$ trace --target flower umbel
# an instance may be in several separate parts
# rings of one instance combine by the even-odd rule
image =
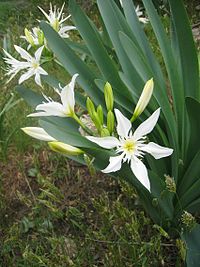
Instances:
[[[64,87],[62,88],[60,85],[61,92],[57,89],[54,90],[59,94],[61,99],[61,103],[54,101],[50,98],[46,96],[44,96],[47,101],[43,103],[36,106],[36,110],[41,112],[29,114],[28,117],[32,117],[49,116],[68,117],[73,117],[74,113],[75,99],[74,95],[74,91],[75,81],[78,75],[79,74],[74,74],[70,83]]]
[[[121,169],[122,163],[126,162],[130,163],[131,170],[138,180],[150,191],[150,184],[147,169],[141,159],[142,159],[145,153],[149,153],[156,159],[158,159],[169,156],[173,153],[173,149],[160,146],[152,142],[146,144],[146,135],[152,131],[156,124],[158,120],[160,113],[160,107],[146,120],[136,129],[134,133],[131,131],[132,126],[131,122],[117,109],[115,109],[115,114],[117,121],[117,131],[119,138],[118,140],[116,137],[111,136],[105,137],[99,137],[87,136],[86,138],[104,148],[109,149],[115,149],[116,156],[110,157],[109,164],[102,172],[106,173],[115,172]]]
[[[63,7],[64,9],[65,2],[62,6],[61,9],[57,9],[55,5],[53,9],[51,2],[50,5],[49,14],[48,14],[40,7],[38,7],[43,14],[44,14],[47,19],[49,23],[53,28],[54,30],[58,32],[59,35],[63,38],[68,38],[69,36],[68,31],[73,30],[77,29],[76,28],[75,26],[64,26],[63,24],[66,20],[70,18],[71,15],[68,16],[64,18]]]
[[[7,75],[11,77],[8,81],[8,82],[16,76],[21,70],[28,70],[23,74],[22,74],[18,82],[20,84],[24,82],[26,80],[33,76],[35,76],[35,81],[39,86],[43,86],[41,84],[41,79],[40,75],[48,75],[48,74],[40,65],[40,60],[43,48],[43,46],[39,48],[38,48],[33,57],[25,50],[19,46],[16,45],[14,46],[16,50],[25,61],[20,61],[11,56],[8,52],[4,50],[4,52],[7,57],[4,58],[5,62],[10,65],[7,69]]]

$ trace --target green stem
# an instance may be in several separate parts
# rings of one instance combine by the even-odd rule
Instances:
[[[75,113],[74,113],[72,117],[82,128],[82,129],[90,135],[93,135],[93,132],[85,125],[83,123]]]

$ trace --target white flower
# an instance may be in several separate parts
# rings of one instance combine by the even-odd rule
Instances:
[[[117,121],[117,132],[119,136],[119,140],[115,137],[110,136],[106,137],[99,137],[87,136],[86,138],[102,147],[107,149],[111,149],[116,148],[115,153],[116,151],[117,156],[110,157],[109,164],[102,172],[106,173],[115,172],[121,169],[122,162],[126,162],[130,163],[131,170],[138,180],[150,191],[150,184],[147,169],[141,160],[144,156],[145,152],[150,154],[156,159],[158,159],[169,156],[173,153],[173,149],[168,148],[160,146],[152,142],[145,144],[146,135],[152,131],[156,124],[158,120],[160,113],[160,107],[146,120],[136,129],[134,133],[131,131],[132,125],[130,121],[117,109],[115,109],[115,113]]]
[[[137,7],[135,9],[136,14],[140,22],[144,23],[145,24],[149,22],[149,20],[145,17],[143,17],[143,11],[142,13],[141,8],[138,4]],[[123,1],[121,0],[119,0],[122,7],[123,7]]]
[[[49,14],[48,14],[40,7],[38,7],[45,16],[47,19],[49,23],[53,28],[53,29],[57,31],[59,35],[63,38],[69,38],[68,31],[77,29],[73,26],[64,26],[63,24],[66,20],[70,18],[71,15],[68,16],[64,18],[63,7],[64,9],[65,2],[62,6],[61,9],[57,9],[55,5],[53,10],[53,8],[51,3],[50,2],[50,7]]]
[[[11,56],[8,52],[4,50],[4,52],[7,57],[4,58],[5,62],[10,65],[7,69],[7,74],[5,75],[11,76],[9,80],[9,81],[17,74],[22,70],[26,70],[27,71],[23,74],[22,74],[18,82],[20,84],[31,77],[31,76],[35,76],[35,81],[38,85],[42,86],[41,84],[41,80],[40,75],[48,75],[48,74],[40,65],[40,60],[43,48],[43,46],[39,48],[38,49],[35,53],[33,58],[26,50],[25,50],[19,46],[15,45],[14,46],[15,48],[22,58],[26,60],[27,61],[20,61]]]
[[[52,99],[44,95],[44,96],[47,101],[48,102],[43,102],[43,103],[36,106],[36,110],[42,112],[32,113],[34,114],[29,114],[28,117],[48,116],[68,117],[69,117],[73,116],[74,112],[75,101],[74,92],[75,81],[78,75],[79,74],[74,74],[70,83],[64,87],[60,87],[61,91],[60,93],[59,90],[55,89],[58,94],[59,94],[61,99],[61,103],[53,101]]]
[[[49,135],[43,128],[39,127],[23,127],[25,128],[21,128],[26,134],[36,139],[49,142],[54,141],[56,141],[56,139]]]

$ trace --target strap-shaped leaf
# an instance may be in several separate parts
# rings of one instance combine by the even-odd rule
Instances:
[[[42,21],[40,24],[41,28],[43,31],[47,40],[48,44],[48,45],[54,53],[57,58],[62,64],[65,69],[72,75],[76,73],[79,73],[79,83],[80,85],[84,90],[93,100],[96,104],[100,104],[103,106],[105,106],[103,99],[103,94],[99,91],[94,82],[95,79],[97,78],[93,72],[76,54],[58,34],[58,33],[54,31],[52,27],[46,23]]]
[[[98,0],[97,3],[103,20],[106,28],[116,52],[118,58],[121,65],[123,71],[131,82],[133,90],[137,93],[138,89],[142,87],[142,81],[135,69],[130,62],[129,58],[128,57],[124,51],[119,39],[119,31],[124,32],[135,42],[137,43],[137,42],[130,29],[124,17],[119,9],[113,0],[105,1]]]
[[[94,27],[86,16],[80,8],[75,2],[74,0],[70,0],[69,9],[74,21],[75,25],[79,31],[80,34],[85,42],[102,74],[105,80],[111,83],[114,88],[115,86],[117,93],[118,91],[122,97],[123,95],[126,99],[126,103],[130,101],[131,96],[125,85],[123,83],[119,77],[118,72],[118,71],[115,64],[111,59],[108,54],[102,41],[100,35],[97,30],[94,29]]]
[[[191,161],[194,157],[196,153],[200,150],[200,144],[199,140],[200,134],[200,115],[199,117],[200,111],[200,102],[192,98],[188,97],[186,99],[186,105],[189,118],[190,132],[190,140],[187,152],[185,165],[187,166]]]
[[[187,267],[195,267],[199,266],[200,258],[200,226],[198,223],[190,232],[189,230],[184,232],[181,237],[186,244],[187,253],[186,255],[186,259]]]
[[[191,29],[189,20],[182,0],[169,0],[174,28],[176,36],[175,40],[177,41],[176,47],[179,53],[180,63],[182,75],[183,83],[184,83],[185,95],[196,98],[196,99],[200,100],[199,79],[199,69],[198,64],[197,51],[195,46]]]
[[[154,74],[153,76],[156,77],[159,82],[161,87],[164,88],[165,86],[165,82],[161,68],[154,54],[144,31],[138,19],[138,17],[135,11],[135,8],[132,0],[122,0],[123,2],[123,9],[128,23],[139,45],[143,52],[143,55],[146,55],[146,61],[151,68]]]

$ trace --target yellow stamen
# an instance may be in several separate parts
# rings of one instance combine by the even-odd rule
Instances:
[[[124,150],[126,150],[128,152],[133,152],[135,149],[135,142],[132,140],[126,140],[123,146]]]

